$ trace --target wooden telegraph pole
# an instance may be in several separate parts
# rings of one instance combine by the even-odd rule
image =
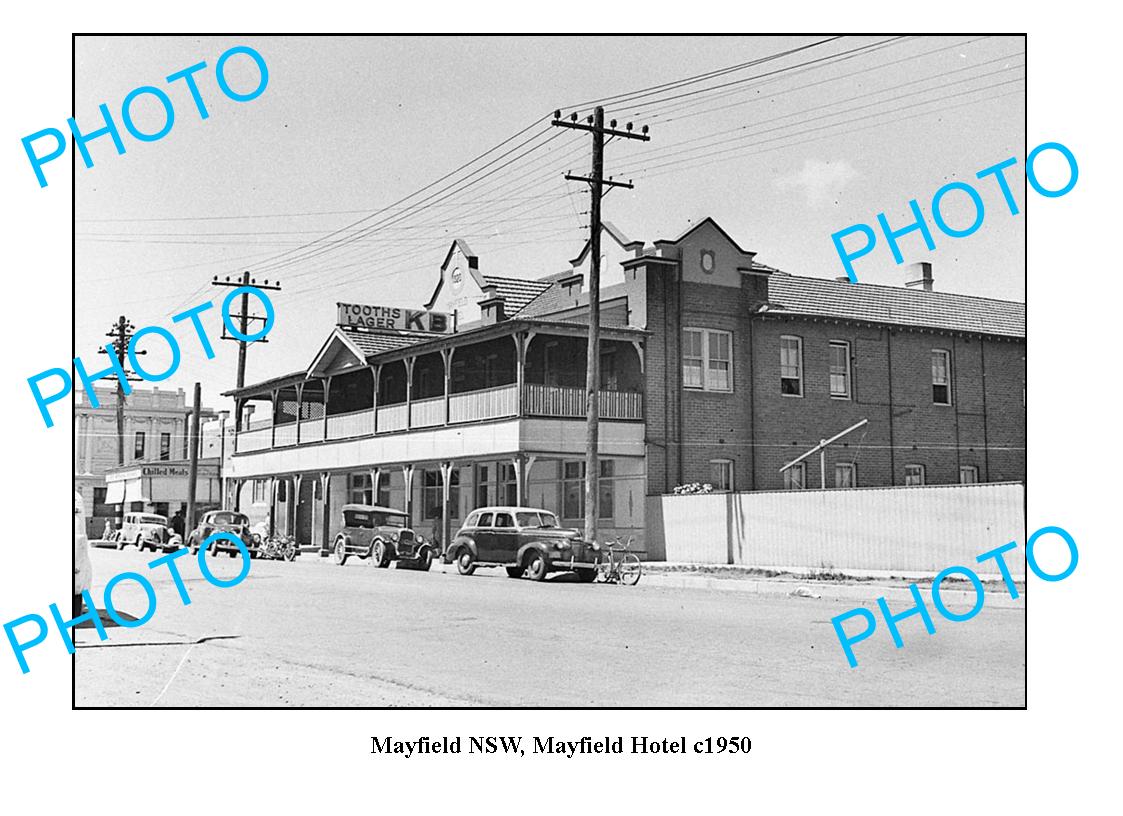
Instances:
[[[196,491],[200,440],[201,402],[201,385],[197,381],[194,385],[192,424],[189,439],[189,475],[186,516],[184,529],[185,535],[189,535],[195,528]]]
[[[555,112],[552,125],[591,132],[593,138],[592,151],[592,174],[588,177],[565,174],[566,180],[581,181],[590,184],[591,200],[590,234],[589,315],[586,388],[587,412],[585,472],[585,526],[584,533],[586,541],[596,541],[599,510],[599,416],[600,364],[599,355],[600,315],[600,270],[601,201],[606,192],[604,188],[622,187],[632,189],[632,184],[605,179],[603,175],[605,136],[649,141],[648,127],[643,125],[641,133],[632,133],[633,123],[628,123],[625,130],[616,130],[616,119],[605,128],[603,107],[598,106],[585,122],[579,122],[577,114],[572,113],[569,121],[563,121],[560,110]]]
[[[112,346],[114,355],[118,360],[122,369],[126,372],[126,379],[132,383],[141,380],[125,367],[129,342],[133,336],[134,326],[123,314],[105,335],[113,339]],[[117,379],[116,394],[117,461],[119,466],[125,465],[125,447],[124,443],[125,427],[124,411],[125,407],[125,397],[124,386],[120,379],[115,374],[111,376]],[[146,351],[134,349],[134,355],[144,355]],[[98,351],[102,354],[109,354],[108,350],[104,348]]]
[[[251,278],[248,270],[243,273],[242,278],[232,281],[227,275],[224,280],[219,280],[217,274],[213,279],[210,285],[229,287],[245,287],[252,286],[260,290],[281,291],[281,284],[275,281],[272,285],[267,279],[261,282]],[[239,344],[236,386],[240,390],[244,385],[247,344],[252,341],[242,340],[227,334],[224,323],[222,338],[228,340],[236,340]],[[240,323],[239,328],[240,333],[244,336],[248,334],[248,326],[250,321],[265,320],[263,317],[249,315],[248,293],[242,292],[240,300],[240,314],[231,314],[231,317],[238,318]],[[235,416],[235,430],[240,432],[242,419],[240,409]],[[251,342],[269,342],[264,337]]]

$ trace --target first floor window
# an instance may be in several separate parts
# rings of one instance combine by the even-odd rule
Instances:
[[[909,464],[905,466],[905,486],[923,486],[925,483],[925,469],[924,465],[918,464]]]
[[[950,382],[950,353],[946,350],[934,349],[931,354],[933,404],[951,405]]]
[[[726,492],[733,491],[734,487],[733,461],[724,459],[710,460],[710,481],[715,491]]]
[[[683,330],[683,384],[685,388],[722,392],[731,392],[733,388],[732,334],[725,331],[689,328]]]
[[[585,516],[585,482],[586,466],[584,461],[563,461],[562,486],[562,517],[568,519],[579,519]],[[614,515],[614,461],[610,459],[600,459],[599,463],[600,479],[598,483],[598,514],[600,519],[612,519]]]
[[[836,463],[835,468],[835,488],[851,488],[856,487],[856,466],[852,463]]]
[[[141,431],[135,432],[134,447],[134,459],[140,459],[144,458],[145,452],[145,432]]]
[[[171,433],[160,433],[160,439],[159,460],[170,460]]]
[[[802,355],[802,339],[795,336],[781,336],[780,341],[780,382],[782,395],[803,396]]]
[[[704,332],[700,330],[690,329],[683,329],[683,384],[685,388],[703,388],[704,354],[703,350]]]
[[[978,470],[977,466],[969,465],[971,466],[961,466],[959,469],[959,477],[960,484],[974,484],[979,482]]]
[[[850,399],[850,348],[849,343],[841,341],[830,342],[829,350],[830,354],[829,365],[829,380],[830,396],[835,398]]]
[[[806,463],[801,462],[788,468],[784,471],[784,488],[789,490],[796,489],[804,489],[806,485]]]

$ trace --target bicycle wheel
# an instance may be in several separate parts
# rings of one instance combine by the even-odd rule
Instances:
[[[623,584],[630,586],[636,585],[640,579],[642,572],[642,567],[639,558],[634,554],[629,553],[624,556],[620,564],[619,571],[620,579]]]

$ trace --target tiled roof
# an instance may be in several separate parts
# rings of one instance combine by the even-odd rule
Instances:
[[[767,312],[822,316],[928,328],[1025,338],[1025,304],[1016,302],[934,291],[861,283],[855,284],[819,278],[799,277],[782,273],[770,276]]]
[[[484,275],[485,282],[496,287],[496,294],[504,299],[504,311],[506,318],[512,318],[543,292],[551,286],[550,282],[535,280],[528,280],[488,275]]]
[[[566,289],[554,282],[531,302],[520,312],[519,317],[534,318],[543,316],[574,307],[573,297],[566,294]]]
[[[380,333],[356,331],[346,331],[345,336],[367,356],[395,350],[427,340],[434,339],[432,334],[414,333],[384,334]]]

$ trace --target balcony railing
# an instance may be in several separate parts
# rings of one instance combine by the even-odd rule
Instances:
[[[517,416],[519,412],[518,386],[511,384],[488,389],[449,395],[447,424],[452,424]],[[523,392],[522,413],[527,416],[573,418],[585,417],[585,391],[581,388],[525,384]],[[399,431],[442,426],[446,424],[444,396],[379,407],[377,411],[377,429],[379,434]],[[325,437],[323,418],[303,420],[300,425],[299,444],[366,436],[375,433],[375,412],[368,408],[350,413],[327,416]],[[236,451],[242,453],[297,444],[297,423],[288,423],[274,427],[267,419],[255,424],[236,435]],[[642,393],[602,390],[599,394],[601,418],[613,420],[643,420]]]
[[[387,432],[403,430],[407,427],[407,403],[397,404],[378,408],[378,428],[379,432]]]
[[[324,438],[324,417],[303,419],[300,426],[300,443],[303,444],[322,441]]]
[[[580,388],[526,384],[525,390],[524,412],[529,415],[574,418],[584,417],[586,413],[586,391]],[[599,391],[599,410],[601,418],[635,420],[642,419],[642,394],[633,392],[611,391]]]
[[[236,452],[258,451],[270,448],[272,444],[272,424],[243,431],[236,435]]]
[[[327,422],[327,438],[333,440],[368,435],[374,432],[374,418],[373,413],[369,408],[357,411],[329,416]]]
[[[518,386],[513,384],[495,388],[452,394],[449,401],[449,422],[453,423],[513,416],[518,413]]]
[[[297,425],[296,422],[275,425],[273,447],[282,447],[296,444],[297,440]]]
[[[443,395],[438,397],[415,401],[411,402],[410,424],[411,428],[433,427],[445,424],[445,399]]]

